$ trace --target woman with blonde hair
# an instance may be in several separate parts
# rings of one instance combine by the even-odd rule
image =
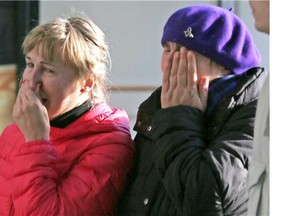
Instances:
[[[134,150],[129,128],[129,120],[125,110],[110,107],[106,101],[106,87],[107,67],[109,60],[109,53],[104,34],[91,20],[78,17],[72,17],[67,19],[59,18],[54,21],[35,27],[26,37],[22,46],[26,61],[26,67],[23,74],[13,112],[15,122],[5,129],[0,138],[0,215],[112,215],[116,214],[115,206],[123,190],[127,173],[131,167],[134,154]]]

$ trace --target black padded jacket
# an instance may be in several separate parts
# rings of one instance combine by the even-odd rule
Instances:
[[[135,139],[137,158],[135,164],[135,168],[131,174],[125,193],[119,205],[119,216],[198,216],[243,215],[247,214],[248,188],[247,190],[248,163],[252,154],[253,134],[254,121],[258,95],[267,73],[261,68],[250,69],[242,78],[238,86],[220,101],[208,119],[200,110],[186,106],[178,106],[165,109],[161,109],[160,97],[162,88],[157,89],[149,98],[140,105],[137,117],[137,121],[134,128],[137,132]]]

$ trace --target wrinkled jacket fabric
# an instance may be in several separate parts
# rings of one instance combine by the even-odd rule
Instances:
[[[135,140],[137,156],[136,165],[133,171],[124,196],[119,206],[121,216],[192,216],[245,215],[247,210],[248,191],[247,187],[248,163],[252,153],[254,120],[258,94],[265,76],[263,69],[255,68],[243,75],[238,86],[220,101],[208,119],[200,110],[183,105],[162,109],[160,99],[161,89],[156,90],[147,100],[140,105],[136,123],[134,128],[137,132]]]
[[[0,138],[0,215],[35,215],[39,216],[58,215],[68,216],[93,215],[102,216],[115,214],[115,207],[120,195],[122,194],[127,174],[131,167],[134,153],[134,145],[129,133],[129,121],[127,115],[123,110],[112,109],[104,103],[89,111],[63,129],[51,127],[50,136],[50,141],[38,140],[26,142],[21,132],[16,124],[9,125],[3,132]]]

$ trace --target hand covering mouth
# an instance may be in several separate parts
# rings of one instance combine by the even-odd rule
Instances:
[[[41,89],[41,84],[39,84],[36,86],[35,93],[37,97],[38,97],[42,104],[43,106],[45,102],[46,103],[47,103],[47,99],[48,100],[46,96],[44,95],[42,90]]]
[[[36,92],[35,92],[40,101],[41,101],[42,105],[44,105],[44,103],[47,103],[48,99],[44,96],[42,92],[39,91],[38,93]]]

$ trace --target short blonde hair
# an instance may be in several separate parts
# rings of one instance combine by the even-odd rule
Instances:
[[[79,78],[90,78],[94,79],[95,84],[90,96],[91,104],[96,104],[106,100],[106,90],[107,68],[109,62],[110,64],[110,57],[104,34],[96,24],[87,18],[75,17],[66,18],[58,18],[54,21],[38,26],[31,30],[26,37],[22,45],[24,55],[27,55],[32,49],[37,48],[39,52],[41,46],[41,53],[45,59],[52,61],[55,51],[59,51],[61,60],[65,64],[71,66],[75,69],[79,76]]]

